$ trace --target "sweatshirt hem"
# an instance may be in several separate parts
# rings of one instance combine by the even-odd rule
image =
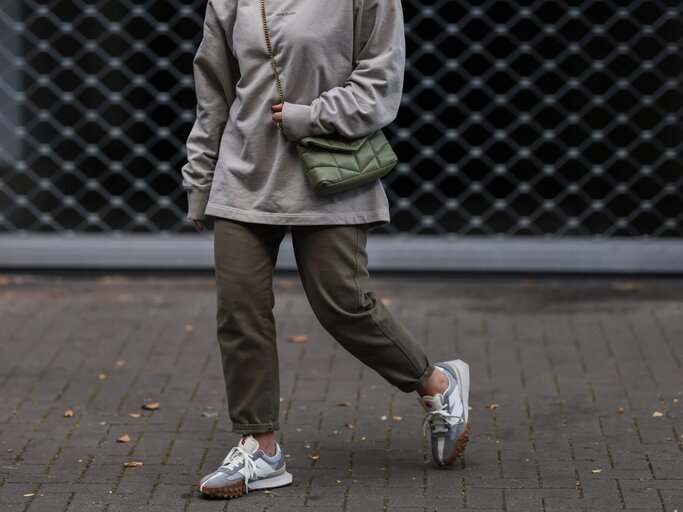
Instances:
[[[232,207],[209,203],[204,214],[213,216],[237,220],[245,222],[286,225],[291,224],[323,225],[334,224],[355,224],[372,223],[376,225],[390,222],[389,211],[385,208],[361,212],[317,212],[295,213],[265,212],[250,210],[243,210]]]

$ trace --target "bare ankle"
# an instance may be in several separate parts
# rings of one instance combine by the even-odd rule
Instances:
[[[273,432],[268,432],[264,433],[252,434],[253,438],[258,441],[260,449],[269,456],[273,456],[276,452],[275,437]]]
[[[424,396],[426,395],[433,396],[438,393],[444,393],[448,386],[448,378],[442,371],[437,368],[436,367],[422,388],[418,388],[417,391],[420,396]]]

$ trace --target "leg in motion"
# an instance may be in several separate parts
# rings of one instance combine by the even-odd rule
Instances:
[[[368,224],[353,225],[300,225],[292,227],[292,239],[296,261],[306,295],[319,322],[345,349],[403,392],[412,392],[423,386],[434,370],[421,346],[399,319],[393,316],[374,292],[364,290],[368,278],[366,245]]]
[[[272,278],[279,247],[288,227],[243,222],[229,219],[216,218],[214,225],[214,249],[217,296],[217,333],[228,400],[228,409],[233,431],[244,434],[237,445],[231,449],[217,470],[207,475],[200,481],[199,492],[210,497],[234,498],[251,490],[286,485],[292,482],[292,475],[286,471],[283,451],[274,438],[274,431],[279,429],[279,373],[275,326],[273,313],[274,299]]]
[[[469,366],[461,360],[453,360],[432,365],[421,346],[397,317],[393,316],[374,292],[364,290],[369,277],[366,247],[368,225],[294,226],[292,236],[297,264],[305,291],[314,312],[323,327],[354,356],[376,371],[400,390],[406,392],[418,391],[419,402],[425,413],[423,424],[424,432],[430,431],[430,450],[434,464],[438,467],[452,466],[461,456],[469,439],[468,397],[469,391]]]

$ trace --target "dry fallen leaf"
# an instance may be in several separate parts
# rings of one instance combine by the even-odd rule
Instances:
[[[188,325],[185,325],[185,331],[188,332],[192,332],[194,329],[193,325],[190,324],[186,324]]]
[[[653,411],[652,417],[662,417],[663,415],[663,413],[659,411],[655,411],[654,413]]]
[[[387,420],[387,416],[385,415],[383,415],[379,418],[383,421],[386,421]]]
[[[625,410],[624,407],[618,407],[616,411],[619,414],[624,414]]]
[[[36,495],[36,493],[28,493],[23,495],[25,497],[31,497]]]
[[[596,468],[597,469],[593,469],[590,471],[594,474],[598,474],[602,472],[602,469]]]
[[[400,421],[404,418],[401,416],[392,416],[393,419],[399,421]]]
[[[128,277],[121,275],[105,275],[98,279],[101,284],[105,284],[110,285],[108,284],[124,283],[128,281]]]
[[[302,343],[308,341],[309,337],[308,335],[291,335],[287,336],[287,341],[294,343]]]
[[[338,406],[349,407],[352,405],[350,402],[346,401],[347,402],[341,402],[334,405]]]
[[[6,276],[2,275],[4,276],[0,276],[0,286],[8,286],[13,284],[17,281],[16,280],[14,276]]]
[[[74,413],[75,412],[71,409],[67,409],[63,414],[64,417],[73,417]]]
[[[348,429],[352,430],[355,429],[355,425],[351,423],[346,423],[345,425]]]
[[[266,489],[266,490],[263,491],[264,494],[270,494],[273,492],[271,491]]]
[[[142,408],[148,410],[156,410],[160,408],[160,403],[158,402],[153,402],[149,403],[143,404]]]
[[[679,401],[679,399],[677,398],[673,398],[673,403],[678,403]]]
[[[127,443],[131,441],[131,439],[129,435],[127,434],[125,434],[117,438],[117,442],[122,443]]]
[[[319,455],[309,455],[308,458],[314,461],[317,461],[319,459]]]
[[[130,461],[132,462],[127,462],[122,465],[125,467],[138,467],[143,465],[143,462],[137,461]]]
[[[129,413],[128,416],[134,418],[139,418],[143,415],[141,413],[133,412],[134,413]]]
[[[126,365],[128,363],[125,360],[121,359],[116,361],[116,366],[118,367],[122,367]]]
[[[100,380],[106,380],[107,378],[107,374],[105,373],[100,373],[99,376],[98,376]]]
[[[488,403],[490,404],[486,404],[484,407],[490,410],[494,410],[498,408],[499,406],[499,404],[495,403]]]
[[[623,292],[639,292],[644,290],[645,288],[643,284],[639,282],[631,281],[616,281],[611,283],[611,289],[616,291]]]

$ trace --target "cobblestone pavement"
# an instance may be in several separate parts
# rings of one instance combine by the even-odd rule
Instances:
[[[472,369],[472,439],[463,462],[448,471],[431,467],[421,431],[422,412],[414,394],[401,393],[355,359],[320,328],[306,300],[296,274],[277,274],[275,307],[281,368],[281,429],[278,434],[294,484],[267,492],[257,490],[232,501],[202,499],[195,490],[199,477],[215,468],[240,436],[231,432],[215,336],[215,292],[211,276],[169,277],[80,277],[0,276],[0,511],[302,511],[427,511],[460,510],[548,511],[611,510],[683,511],[683,280],[666,279],[403,276],[373,275],[366,290],[375,290],[399,318],[422,340],[433,362],[462,356]],[[309,335],[306,342],[291,342],[288,335]],[[141,408],[152,401],[161,404],[155,411]],[[143,466],[123,467],[136,460]]]

